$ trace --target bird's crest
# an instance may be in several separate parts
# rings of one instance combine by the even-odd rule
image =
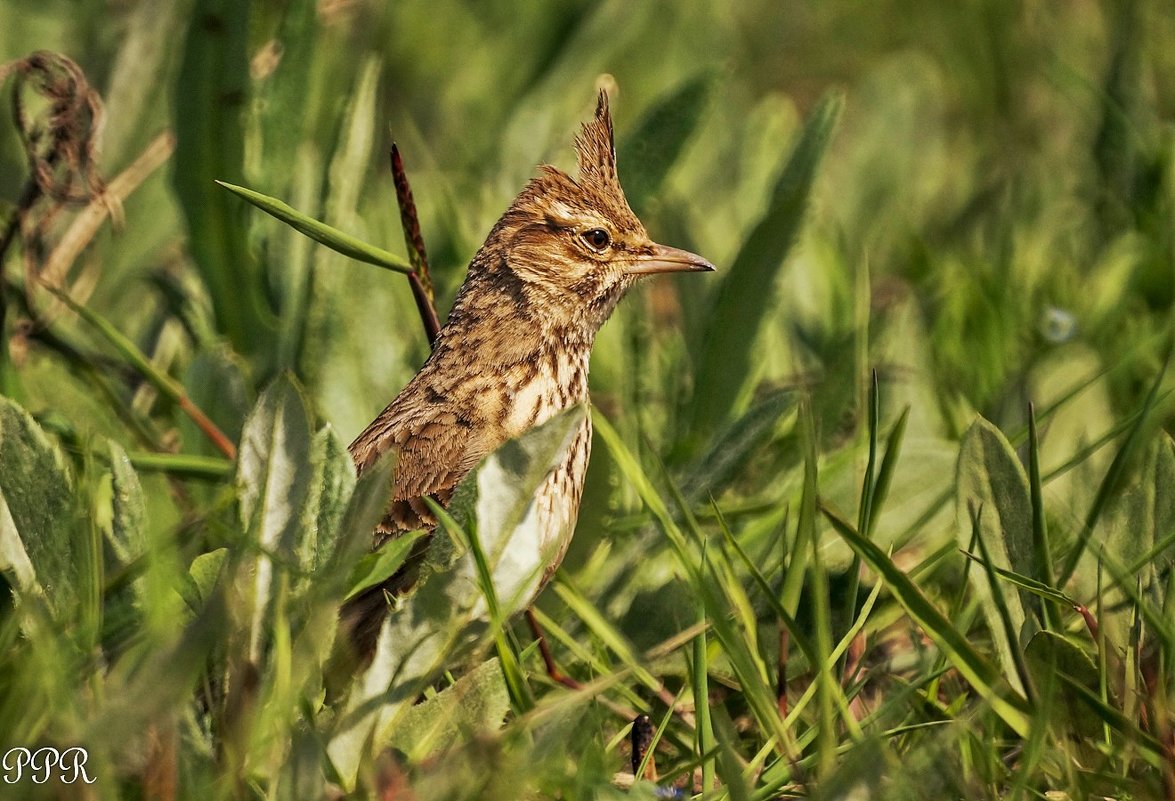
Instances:
[[[590,185],[604,194],[623,196],[617,173],[613,126],[609,110],[607,91],[600,90],[595,117],[591,122],[584,123],[575,143],[577,153],[578,171],[578,183]]]

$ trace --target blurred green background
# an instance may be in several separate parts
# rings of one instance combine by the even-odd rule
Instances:
[[[1175,430],[1174,380],[1162,370],[1171,342],[1175,286],[1175,9],[1167,0],[1016,2],[1009,0],[834,2],[429,2],[169,0],[6,0],[0,7],[0,64],[46,49],[74,58],[106,103],[100,172],[113,179],[161,133],[173,132],[176,152],[126,199],[119,226],[104,225],[67,276],[75,295],[130,338],[235,440],[260,389],[286,369],[298,375],[318,416],[347,442],[408,382],[428,348],[404,277],[346,260],[253,209],[214,184],[215,178],[253,188],[370,242],[404,253],[387,151],[397,141],[413,186],[442,316],[485,234],[541,162],[573,168],[572,138],[603,87],[611,92],[623,184],[653,239],[704,254],[718,273],[649,282],[633,292],[599,336],[592,363],[592,400],[652,476],[669,475],[699,509],[713,496],[748,549],[757,555],[793,523],[804,472],[794,393],[810,396],[821,466],[820,493],[835,509],[854,509],[867,454],[866,401],[871,370],[878,370],[882,431],[910,407],[902,460],[874,536],[918,557],[960,536],[967,515],[953,506],[960,437],[979,413],[1007,432],[1023,432],[1029,401],[1050,412],[1039,443],[1053,532],[1071,543],[1114,454],[1088,447],[1125,428],[1157,386],[1141,437]],[[178,409],[113,359],[93,329],[66,315],[46,329],[85,353],[107,354],[79,366],[12,305],[2,333],[12,346],[0,369],[4,390],[59,436],[76,460],[102,435],[135,452],[217,453]],[[562,578],[592,598],[636,645],[647,648],[692,621],[693,612],[632,486],[597,440],[580,526]],[[178,536],[186,562],[216,544],[227,482],[190,481],[182,498],[162,475],[144,473],[152,529]],[[28,174],[10,108],[0,108],[0,210],[8,221]],[[806,121],[826,118],[832,138],[806,162],[814,184],[785,171]],[[821,546],[835,575],[849,566],[850,550],[822,526]],[[8,296],[26,286],[20,246],[3,256]],[[67,208],[46,234],[51,248],[74,211]],[[1076,587],[1093,592],[1096,576],[1081,573]],[[558,617],[561,605],[548,591],[542,605]],[[948,586],[962,573],[958,562],[945,571]]]
[[[1100,367],[1115,367],[1093,412],[1133,408],[1162,357],[1152,338],[1169,326],[1175,284],[1172,230],[1172,131],[1175,13],[1167,3],[886,2],[866,4],[555,3],[181,2],[10,2],[0,9],[0,59],[12,60],[36,49],[59,50],[77,61],[107,103],[101,170],[113,177],[164,129],[177,135],[178,152],[128,199],[121,231],[104,228],[75,269],[91,271],[92,305],[153,354],[234,434],[253,391],[282,369],[293,367],[344,439],[358,431],[409,378],[427,354],[405,281],[334,255],[248,208],[211,183],[214,178],[245,184],[398,253],[403,248],[386,156],[393,137],[405,154],[443,312],[484,234],[540,162],[572,167],[571,138],[601,85],[613,90],[623,180],[653,237],[702,253],[727,268],[764,210],[801,121],[827,91],[844,93],[844,113],[818,175],[807,220],[787,261],[759,271],[752,293],[772,299],[754,314],[714,320],[710,301],[722,276],[643,287],[603,332],[593,364],[593,397],[640,447],[647,426],[677,461],[772,385],[813,386],[826,437],[854,430],[868,369],[881,369],[890,412],[912,399],[916,432],[952,438],[977,410],[1001,424],[1021,424],[1027,399],[1045,403]],[[82,431],[119,434],[112,415],[61,389],[69,379],[34,350],[19,372],[19,395],[34,412],[58,408]],[[0,124],[0,197],[15,203],[26,172],[9,117]],[[734,329],[735,353],[701,356],[716,328]],[[189,430],[183,448],[207,449]]]

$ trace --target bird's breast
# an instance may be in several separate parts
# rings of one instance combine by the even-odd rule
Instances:
[[[586,415],[568,448],[565,458],[552,472],[536,492],[535,507],[540,523],[540,530],[545,532],[540,557],[544,570],[535,595],[545,586],[562,561],[572,538],[578,517],[590,454],[592,434],[591,417]]]
[[[564,352],[554,349],[535,353],[534,357],[511,367],[505,376],[506,401],[503,407],[503,432],[507,438],[517,437],[531,428],[545,422],[559,412],[571,406],[588,401],[587,380],[590,352]]]
[[[517,557],[533,561],[537,584],[527,599],[528,605],[548,581],[563,559],[576,525],[590,453],[592,430],[590,416],[585,416],[567,448],[563,458],[537,489],[532,509],[538,541],[523,549],[529,553]],[[514,375],[508,386],[504,428],[506,437],[516,437],[533,427],[542,424],[567,407],[588,401],[587,380],[589,352],[545,355],[530,361],[525,370]]]

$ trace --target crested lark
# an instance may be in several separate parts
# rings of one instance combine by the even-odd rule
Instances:
[[[692,253],[654,243],[629,207],[617,177],[612,125],[606,93],[601,91],[594,120],[585,124],[576,140],[578,179],[544,165],[499,219],[476,254],[431,355],[418,374],[353,442],[349,449],[360,474],[389,450],[397,451],[391,505],[376,532],[376,545],[403,532],[437,524],[422,498],[429,495],[444,506],[467,473],[501,444],[573,405],[587,401],[589,358],[595,336],[622,296],[639,277],[657,273],[714,270],[712,264]],[[542,556],[548,578],[564,556],[577,518],[591,442],[591,418],[586,416],[562,463],[539,485],[534,502],[546,540]],[[364,592],[348,603],[344,616],[359,654],[371,653],[391,595],[404,591],[415,580],[411,563],[384,585]]]

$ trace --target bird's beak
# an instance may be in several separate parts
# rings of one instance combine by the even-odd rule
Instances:
[[[701,272],[714,271],[715,267],[705,259],[691,252],[658,244],[654,244],[650,252],[638,256],[626,267],[625,274],[638,276],[674,272]]]

